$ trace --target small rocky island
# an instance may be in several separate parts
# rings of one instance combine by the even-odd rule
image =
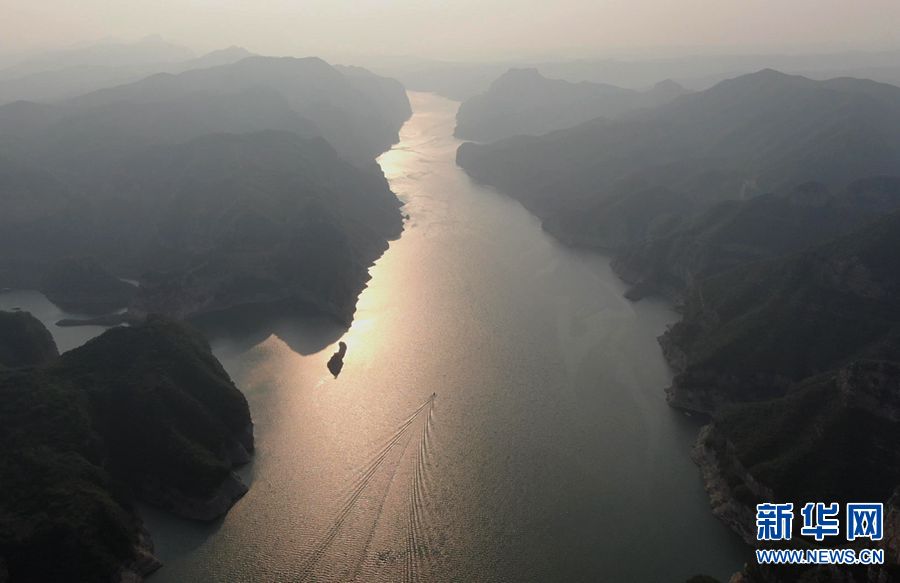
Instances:
[[[327,364],[327,368],[336,379],[343,368],[343,360],[346,354],[347,346],[345,342],[339,341],[338,350],[332,355]]]
[[[252,423],[247,402],[199,334],[184,325],[156,316],[137,325],[111,329],[83,346],[59,356],[45,327],[31,314],[0,312],[0,397],[6,405],[0,411],[0,437],[5,445],[0,456],[0,576],[19,581],[137,581],[161,566],[133,504],[139,500],[187,518],[207,521],[221,516],[248,490],[232,470],[249,461],[254,447]],[[15,353],[10,346],[30,347]]]

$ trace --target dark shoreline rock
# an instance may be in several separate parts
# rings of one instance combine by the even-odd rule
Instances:
[[[249,488],[233,470],[209,494],[201,496],[190,495],[176,488],[172,488],[151,476],[140,480],[135,487],[135,495],[145,502],[182,518],[203,522],[211,522],[224,516],[236,502],[248,492]],[[236,469],[252,461],[252,454],[255,448],[252,421],[242,430],[232,435],[221,448],[219,455],[230,462],[232,469]]]
[[[133,550],[134,559],[125,564],[114,574],[112,579],[114,583],[142,583],[149,576],[161,568],[163,564],[155,555],[154,543],[148,530],[141,524]]]
[[[182,518],[203,522],[211,522],[224,516],[236,502],[246,494],[250,488],[232,471],[211,494],[203,497],[194,497],[186,495],[180,490],[168,487],[157,480],[151,478],[145,479],[137,489],[136,494],[142,501]]]

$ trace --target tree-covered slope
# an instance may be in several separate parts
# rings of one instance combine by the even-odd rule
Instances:
[[[252,424],[246,400],[211,353],[205,340],[197,333],[173,321],[155,318],[131,327],[116,328],[42,366],[0,370],[0,437],[5,445],[0,452],[0,567],[12,581],[135,581],[160,566],[132,503],[140,499],[188,518],[210,520],[222,515],[247,490],[231,469],[247,461],[253,448]],[[0,335],[26,341],[29,333],[0,311]]]
[[[4,404],[0,411],[0,432],[4,445],[0,457],[0,565],[4,565],[11,581],[37,582],[70,580],[89,582],[106,582],[125,565],[137,558],[140,525],[126,493],[103,466],[103,445],[94,429],[86,395],[73,390],[53,376],[33,371],[0,372],[0,397]]]
[[[131,160],[124,168],[116,191],[141,211],[109,225],[109,231],[118,231],[123,239],[140,232],[140,238],[132,239],[135,256],[123,258],[142,266],[142,287],[133,308],[139,313],[160,312],[180,317],[244,304],[289,299],[307,302],[346,322],[352,317],[357,295],[368,279],[367,267],[387,248],[387,240],[398,237],[402,228],[400,205],[377,168],[361,170],[341,159],[323,139],[305,140],[288,132],[268,132],[259,134],[208,136],[171,149],[160,149]]]
[[[40,172],[13,167],[8,170],[6,201],[16,212],[0,215],[0,286],[38,286],[52,279],[60,258],[75,256],[89,258],[110,272],[142,280],[138,312],[156,311],[181,316],[242,304],[293,298],[311,303],[340,318],[348,321],[370,264],[402,230],[400,204],[375,166],[361,169],[345,161],[322,138],[306,139],[294,133],[273,131],[248,134],[214,134],[180,144],[153,147],[122,159],[94,190],[72,192]],[[31,202],[23,207],[16,202],[26,197]]]
[[[252,425],[246,400],[210,351],[209,346],[199,333],[174,322],[152,316],[147,322],[136,326],[113,328],[82,346],[66,353],[46,371],[88,397],[94,426],[106,445],[108,467],[141,495],[184,514],[192,515],[193,507],[179,507],[179,501],[196,498],[200,502],[218,495],[217,489],[236,480],[229,474],[233,465],[246,462],[253,447]],[[220,510],[210,507],[207,517],[199,509],[196,518],[211,518],[227,510],[227,506]]]
[[[836,238],[868,222],[900,208],[900,177],[873,177],[860,180],[834,193],[820,183],[806,183],[784,194],[769,194],[742,201],[729,201],[715,206],[672,235],[648,240],[625,247],[617,252],[613,267],[624,280],[633,285],[628,296],[635,299],[650,293],[660,293],[679,300],[684,292],[697,281],[743,264],[799,251]]]
[[[675,405],[709,412],[724,402],[757,400],[779,396],[793,383],[844,364],[854,358],[891,351],[895,347],[900,323],[900,271],[896,267],[896,250],[900,248],[900,214],[895,213],[831,242],[794,255],[744,265],[698,282],[689,292],[683,321],[671,328],[661,339],[669,358],[679,371],[669,395]]]

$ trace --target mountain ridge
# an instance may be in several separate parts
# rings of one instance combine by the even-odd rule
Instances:
[[[496,79],[484,93],[470,98],[461,104],[457,116],[456,137],[483,142],[493,141],[517,135],[537,135],[574,126],[589,120],[602,117],[611,118],[620,117],[644,108],[651,108],[674,99],[687,91],[671,81],[662,83],[646,91],[641,92],[606,84],[583,81],[577,83],[543,77],[536,68],[511,69]]]
[[[837,188],[866,176],[900,174],[900,88],[861,80],[820,82],[770,71],[764,71],[718,84],[709,90],[679,97],[670,103],[625,120],[589,122],[542,136],[509,138],[490,144],[463,143],[458,150],[457,161],[471,177],[516,198],[541,219],[546,230],[566,243],[609,250],[670,234],[717,202],[749,198],[766,192],[783,191],[813,179]]]

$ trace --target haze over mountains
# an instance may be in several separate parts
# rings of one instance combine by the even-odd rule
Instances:
[[[317,57],[266,57],[235,47],[202,55],[153,37],[135,43],[103,43],[31,59],[0,71],[0,288],[39,289],[57,306],[99,318],[64,323],[120,324],[80,347],[60,355],[50,331],[26,311],[0,314],[0,581],[139,581],[160,566],[134,503],[145,502],[187,519],[219,519],[248,489],[232,470],[249,461],[255,444],[249,403],[200,334],[183,322],[254,306],[316,313],[343,333],[351,324],[371,266],[402,233],[407,215],[375,159],[393,145],[412,112],[406,89],[426,89],[461,98],[455,136],[464,139],[456,160],[472,179],[521,202],[552,236],[566,244],[608,254],[632,301],[657,294],[676,304],[683,319],[659,333],[662,352],[675,375],[665,394],[673,408],[707,421],[694,450],[715,514],[751,545],[754,505],[771,500],[881,501],[887,505],[884,568],[746,568],[736,583],[890,583],[900,566],[900,101],[898,52],[835,55],[463,63],[400,59],[374,68],[333,65]],[[501,299],[521,290],[498,269],[483,308],[502,311]],[[561,297],[534,297],[496,322],[553,306]],[[360,564],[398,561],[399,551],[369,553],[370,533]],[[562,329],[584,358],[598,347]],[[410,534],[423,493],[413,481]],[[371,462],[380,465],[414,415]],[[469,235],[466,215],[440,225]],[[470,288],[443,296],[471,308]],[[476,342],[467,322],[447,333]],[[556,474],[537,490],[561,496]],[[512,366],[493,355],[477,362],[479,367]],[[577,386],[572,375],[557,386],[593,389],[594,377]],[[419,453],[430,447],[430,408]],[[308,356],[275,338],[294,361]],[[665,428],[645,427],[649,440],[666,437]],[[409,560],[427,551],[406,540]],[[432,312],[404,315],[430,326]],[[426,389],[432,407],[444,381]],[[526,459],[528,478],[538,477],[535,460]],[[781,66],[749,72],[762,60]],[[325,530],[333,540],[343,518]],[[497,412],[516,396],[503,393]],[[566,469],[564,455],[548,467]],[[404,279],[404,294],[418,291]]]
[[[536,68],[541,75],[574,83],[587,82],[613,85],[636,90],[645,90],[665,79],[671,79],[692,91],[707,89],[721,81],[768,68],[821,80],[847,76],[897,85],[900,81],[899,52],[895,51],[853,51],[804,54],[748,53],[702,54],[658,57],[624,56],[616,58],[524,59],[469,61],[437,60],[406,58],[362,58],[369,67],[399,80],[411,90],[432,91],[450,98],[463,101],[485,92],[498,77],[511,68]]]
[[[106,269],[138,279],[153,270],[155,285],[144,287],[141,301],[178,316],[260,299],[304,298],[347,321],[368,265],[400,231],[399,205],[373,163],[374,156],[389,147],[410,110],[401,85],[358,69],[336,69],[318,59],[249,57],[236,63],[173,75],[167,73],[49,105],[20,102],[0,106],[0,125],[3,241],[0,273],[5,286],[38,282],[56,261],[70,255],[95,257]],[[319,225],[321,237],[311,237],[303,226]],[[279,254],[294,265],[271,264]],[[286,275],[300,278],[300,286],[281,280]],[[157,289],[166,302],[148,296]],[[188,272],[197,287],[186,284]]]
[[[188,124],[194,125],[193,134],[271,129],[286,129],[309,135],[322,135],[346,156],[360,162],[369,161],[396,139],[399,125],[410,113],[402,87],[397,83],[345,69],[346,75],[317,58],[283,58],[249,57],[231,64],[192,70],[178,75],[159,73],[137,82],[100,90],[42,108],[30,106],[42,116],[42,124],[26,124],[16,111],[29,109],[24,103],[11,104],[0,110],[3,125],[19,124],[19,138],[36,138],[28,132],[44,130],[77,131],[81,125],[88,131],[127,132],[133,128],[136,135],[128,136],[129,142],[152,132],[151,140],[183,141],[191,136],[191,130],[182,126]],[[60,122],[48,128],[43,126],[54,120]],[[68,137],[64,134],[56,140],[63,141]]]
[[[62,307],[132,324],[110,330],[84,346],[59,356],[49,332],[29,314],[0,312],[0,385],[4,442],[0,532],[0,580],[138,581],[161,566],[133,505],[137,499],[190,519],[208,521],[223,515],[248,489],[230,469],[249,461],[254,439],[248,406],[200,334],[158,314],[179,318],[254,304],[277,303],[316,312],[348,326],[372,263],[402,231],[400,205],[373,159],[393,144],[411,109],[402,85],[359,68],[332,66],[317,58],[266,58],[229,50],[185,62],[183,52],[153,40],[134,47],[115,46],[86,50],[20,66],[8,86],[49,102],[17,101],[0,106],[0,288],[39,288]],[[142,79],[101,89],[94,87],[144,71],[156,73]],[[57,101],[70,91],[87,87],[98,90]],[[127,308],[125,315],[107,315],[118,308]]]
[[[565,240],[598,247],[614,248],[671,232],[685,219],[717,202],[786,189],[812,179],[828,185],[841,185],[859,177],[896,172],[900,163],[900,88],[865,80],[837,79],[822,82],[766,70],[720,83],[709,90],[684,96],[645,114],[618,121],[597,120],[539,137],[519,137],[484,145],[464,144],[459,150],[458,161],[472,177],[512,194],[544,220],[544,227]]]
[[[199,56],[189,49],[169,43],[157,36],[151,36],[132,43],[114,42],[100,43],[38,55],[0,70],[0,104],[20,100],[47,102],[57,101],[113,85],[135,81],[152,74],[162,72],[177,73],[193,69],[233,63],[252,54],[241,47],[230,47]]]
[[[149,35],[131,42],[125,41],[110,40],[58,49],[40,53],[25,58],[17,63],[2,70],[3,78],[23,77],[30,74],[62,70],[74,67],[115,67],[153,65],[186,61],[197,56],[191,49],[168,42],[158,35]]]
[[[477,141],[492,141],[516,135],[537,135],[571,127],[595,118],[615,118],[641,109],[657,107],[688,92],[673,81],[661,81],[649,90],[641,92],[608,85],[586,82],[575,83],[543,77],[536,69],[511,69],[493,82],[486,92],[462,102],[457,117],[456,137]]]

